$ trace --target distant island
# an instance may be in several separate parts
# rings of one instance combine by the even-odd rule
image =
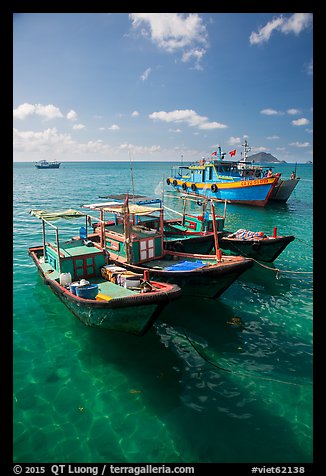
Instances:
[[[312,164],[313,162],[309,160],[309,161],[306,162],[306,164]]]
[[[253,162],[264,163],[287,163],[287,162],[283,160],[281,161],[279,160],[271,154],[269,153],[263,152],[259,152],[248,157],[248,160]]]

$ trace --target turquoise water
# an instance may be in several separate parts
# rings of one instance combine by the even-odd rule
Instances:
[[[292,234],[296,237],[271,266],[263,267],[257,264],[245,273],[216,301],[195,298],[181,299],[169,305],[151,330],[143,337],[84,327],[42,282],[27,252],[28,247],[42,242],[40,222],[28,214],[30,208],[61,210],[100,200],[99,196],[133,190],[130,163],[99,163],[63,163],[59,170],[37,170],[32,163],[14,163],[14,174],[14,340],[13,453],[15,462],[101,463],[174,462],[179,463],[312,462],[312,339],[313,284],[312,213],[313,186],[311,165],[298,164],[297,173],[302,179],[286,204],[274,204],[263,208],[227,205],[226,229],[246,228],[271,234],[276,225],[279,234]],[[133,163],[134,192],[152,196],[160,193],[160,182],[169,174],[171,163]],[[181,210],[182,205],[177,198],[165,197],[165,203],[169,208]],[[290,163],[277,167],[287,179],[294,167]],[[234,316],[241,319],[241,325],[234,325]],[[67,224],[67,237],[72,234]]]

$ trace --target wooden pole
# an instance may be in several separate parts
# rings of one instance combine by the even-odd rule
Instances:
[[[45,230],[45,223],[43,219],[42,220],[42,230],[43,246],[43,250],[44,262],[47,262],[46,255],[46,247]]]
[[[58,227],[55,227],[56,239],[57,248],[58,258],[58,271],[60,275],[61,273],[61,266],[60,251],[59,238]]]
[[[222,253],[219,247],[216,224],[215,209],[213,202],[211,201],[212,218],[213,222],[214,239],[216,255],[216,258],[218,262],[221,262],[222,257]]]

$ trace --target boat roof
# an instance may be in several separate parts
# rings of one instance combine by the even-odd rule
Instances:
[[[158,198],[153,198],[142,195],[136,195],[134,194],[132,195],[128,193],[124,193],[120,194],[115,194],[103,196],[99,196],[99,198],[106,198],[111,199],[115,201],[122,202],[124,202],[128,196],[129,200],[129,204],[131,203],[135,203],[139,205],[159,204],[161,205],[162,200]]]
[[[57,220],[62,218],[65,219],[72,219],[84,216],[86,216],[86,214],[74,209],[67,209],[63,211],[51,212],[44,210],[40,210],[32,209],[34,210],[30,210],[30,214],[40,219],[43,219],[47,221],[52,221]]]
[[[107,202],[102,204],[96,203],[87,205],[83,205],[83,207],[95,210],[104,211],[114,213],[125,214],[125,208],[124,203],[120,202]],[[128,204],[128,209],[130,214],[139,215],[145,215],[162,210],[162,207],[155,207],[135,204],[131,203],[132,204]]]

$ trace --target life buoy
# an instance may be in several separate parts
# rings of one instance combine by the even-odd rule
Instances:
[[[175,180],[173,180],[173,186],[176,186],[177,185],[177,181]]]
[[[166,181],[167,185],[170,185],[171,182],[169,178],[168,177]]]
[[[259,178],[261,174],[259,170],[257,170],[255,171],[255,175],[258,179]]]
[[[195,184],[192,184],[191,186],[191,190],[194,191],[196,191],[197,188]]]
[[[216,193],[218,189],[217,185],[216,184],[212,184],[211,187],[211,191],[214,193]]]
[[[187,189],[187,186],[185,182],[183,182],[182,185],[182,189],[185,190]]]

